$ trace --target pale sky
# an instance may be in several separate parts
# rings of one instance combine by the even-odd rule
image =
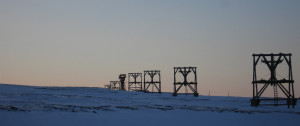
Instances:
[[[299,83],[300,71],[300,0],[182,0],[83,0],[0,0],[0,83],[29,85],[52,86],[83,86],[102,87],[111,80],[117,80],[119,74],[125,73],[140,72],[147,70],[161,70],[162,76],[162,91],[173,92],[173,67],[188,66],[196,66],[198,75],[198,90],[201,95],[207,95],[210,89],[211,95],[227,96],[228,92],[233,96],[252,97],[252,53],[293,53],[292,60],[296,97],[300,97],[300,87]],[[272,96],[272,93],[268,93],[264,96]]]

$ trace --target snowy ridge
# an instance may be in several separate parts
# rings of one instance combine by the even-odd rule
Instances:
[[[107,125],[120,125],[119,120],[126,125],[155,125],[158,123],[164,125],[175,125],[198,124],[196,120],[200,120],[203,124],[210,125],[220,125],[224,124],[231,125],[237,120],[247,120],[247,123],[241,122],[244,125],[262,125],[266,123],[274,125],[292,124],[299,123],[300,112],[299,105],[294,108],[289,108],[286,106],[268,106],[250,107],[250,98],[240,97],[203,96],[195,97],[191,95],[178,95],[176,98],[169,93],[158,94],[154,93],[132,92],[111,90],[100,88],[76,87],[48,87],[24,86],[0,84],[0,125],[19,125],[23,124],[30,125],[44,125],[48,126],[55,125],[96,125],[100,124]],[[291,120],[287,124],[286,119]],[[131,119],[140,120],[135,122]],[[149,122],[150,117],[152,121]]]
[[[0,85],[0,111],[21,111],[25,112],[38,111],[55,111],[78,112],[91,112],[96,113],[100,111],[111,111],[134,110],[147,110],[149,109],[167,111],[177,109],[196,111],[230,112],[245,113],[249,114],[256,113],[283,113],[300,114],[299,107],[292,109],[285,106],[280,106],[276,107],[272,106],[267,106],[251,107],[250,104],[249,98],[235,97],[205,96],[194,97],[190,95],[180,95],[175,97],[168,93],[157,94],[137,92],[131,92],[111,90],[100,88],[72,87],[40,87],[28,86],[6,85]]]

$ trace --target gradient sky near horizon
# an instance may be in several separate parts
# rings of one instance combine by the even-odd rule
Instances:
[[[228,91],[231,96],[252,97],[252,53],[293,53],[292,60],[296,97],[300,97],[300,49],[300,0],[294,0],[183,0],[72,0],[0,0],[0,83],[47,86],[83,86],[102,87],[111,80],[117,80],[120,73],[142,72],[148,70],[162,70],[162,90],[171,92],[173,88],[173,66],[196,66],[198,77],[198,90],[201,95],[207,95],[210,89],[211,95],[228,96]],[[265,95],[272,96],[272,92]]]

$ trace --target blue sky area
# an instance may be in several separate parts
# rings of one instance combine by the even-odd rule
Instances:
[[[200,94],[207,95],[210,89],[212,95],[227,95],[248,97],[252,95],[252,53],[293,53],[292,60],[296,97],[300,96],[300,87],[298,81],[300,74],[300,13],[300,0],[189,0],[107,0],[103,1],[95,0],[31,0],[27,1],[19,0],[0,0],[0,83],[49,86],[91,86],[102,87],[111,80],[117,80],[120,73],[142,72],[148,70],[161,70],[162,76],[163,91],[173,91],[173,66],[196,66],[199,84],[198,89]],[[278,72],[281,76],[286,77],[285,73]],[[272,96],[272,92],[265,95]]]

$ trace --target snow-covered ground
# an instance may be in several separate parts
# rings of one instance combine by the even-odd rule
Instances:
[[[195,97],[191,95],[179,95],[175,97],[168,93],[157,94],[153,93],[131,92],[111,90],[100,88],[74,87],[46,87],[24,86],[0,84],[0,126],[55,126],[59,125],[68,126],[83,126],[120,125],[131,126],[138,125],[147,126],[168,125],[177,126],[181,125],[185,126],[192,125],[207,125],[211,126],[230,125],[247,125],[251,126],[256,125],[300,125],[300,108],[298,104],[295,108],[289,108],[286,106],[267,106],[251,107],[249,100],[251,98],[237,97],[203,96]]]

